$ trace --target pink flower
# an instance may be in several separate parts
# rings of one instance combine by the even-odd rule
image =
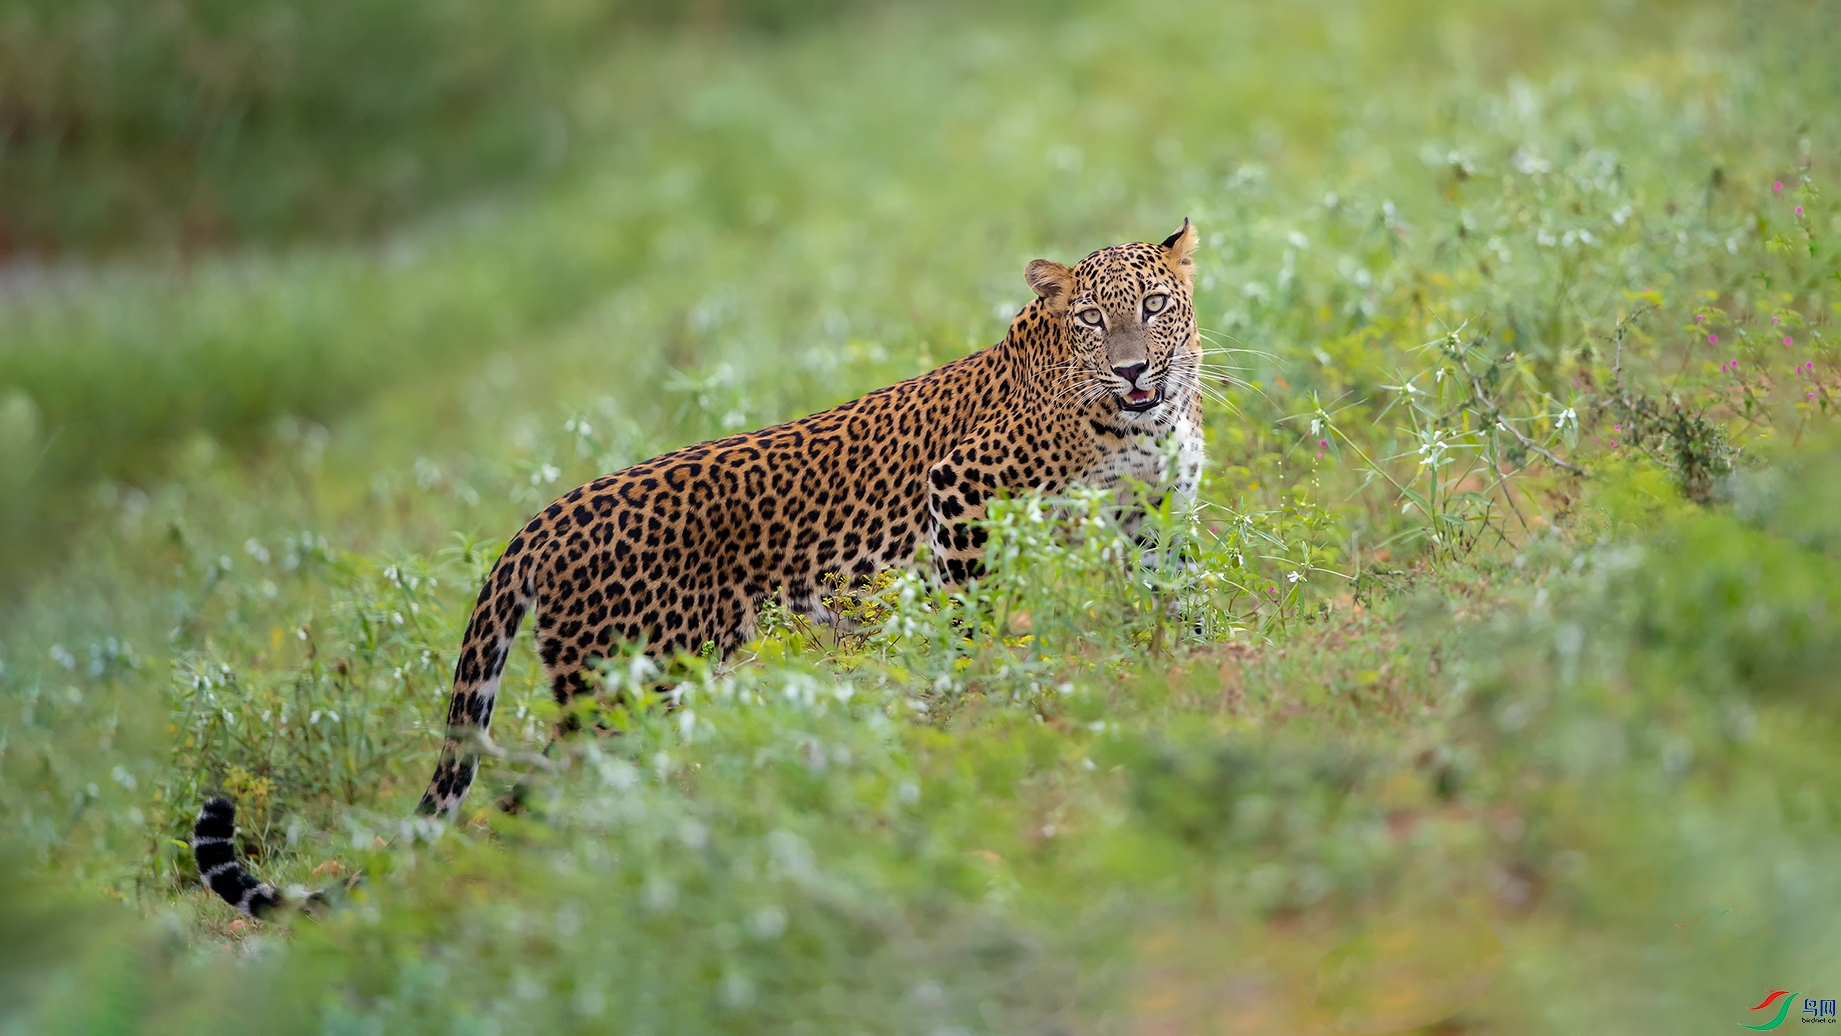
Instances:
[[[1618,442],[1615,440],[1611,440],[1609,444],[1611,448],[1615,448],[1618,446]]]
[[[1708,340],[1709,344],[1717,344],[1719,340],[1719,336],[1715,333],[1710,333],[1708,336]]]
[[[1783,345],[1787,346],[1791,346],[1794,344],[1792,336],[1786,335],[1783,339]]]
[[[1783,189],[1783,183],[1780,181],[1774,181],[1773,186],[1773,190],[1780,193]]]
[[[1325,448],[1326,450],[1329,445],[1327,439],[1320,439],[1319,444],[1320,448]]]
[[[1799,205],[1795,209],[1795,214],[1800,217],[1804,215],[1803,207]]]
[[[1696,322],[1704,322],[1705,318],[1704,314],[1696,314],[1694,318]]]
[[[1780,323],[1780,316],[1773,315],[1770,321],[1774,324]]]

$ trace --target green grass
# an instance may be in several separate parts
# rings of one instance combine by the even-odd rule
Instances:
[[[614,40],[647,35],[660,26],[692,22],[707,30],[774,33],[832,16],[848,5],[826,1],[706,0],[693,6],[642,0],[446,0],[285,0],[257,5],[239,0],[181,0],[152,6],[127,0],[8,0],[0,5],[0,253],[63,257],[160,246],[189,252],[389,229],[480,189],[528,178],[567,163],[574,133],[566,103],[584,65]]]
[[[1623,1031],[1731,1025],[1770,988],[1841,988],[1834,970],[1837,621],[1836,271],[1834,14],[1820,7],[1206,5],[1169,2],[996,13],[875,11],[775,38],[688,32],[604,45],[570,88],[579,165],[373,244],[226,253],[180,269],[147,259],[57,271],[9,290],[0,340],[9,535],[33,550],[0,639],[0,790],[8,865],[0,987],[22,1031],[191,1030],[785,1032],[1389,1031]],[[1197,312],[1244,382],[1209,410],[1210,473],[1200,514],[1166,523],[1197,541],[1195,570],[1132,573],[1099,524],[1080,537],[1024,500],[997,516],[988,579],[950,599],[909,577],[889,582],[848,637],[776,619],[731,663],[674,662],[675,709],[651,693],[661,674],[617,668],[636,705],[607,717],[621,733],[545,747],[556,713],[521,645],[467,823],[444,831],[406,820],[431,766],[463,609],[507,530],[574,482],[680,444],[809,412],[990,343],[1025,296],[1024,263],[1167,233],[1187,214],[1203,228]],[[181,839],[200,800],[218,790],[238,798],[246,849],[265,878],[310,886],[367,876],[326,920],[248,928],[200,889]],[[522,779],[533,814],[507,817],[489,804]]]

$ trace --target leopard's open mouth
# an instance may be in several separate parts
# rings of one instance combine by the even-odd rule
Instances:
[[[1153,409],[1163,401],[1162,387],[1154,390],[1140,389],[1133,389],[1121,397],[1121,410],[1140,413]]]

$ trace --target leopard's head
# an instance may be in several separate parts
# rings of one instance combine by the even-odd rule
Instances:
[[[1064,369],[1053,374],[1058,384],[1082,403],[1115,402],[1120,416],[1156,418],[1172,397],[1184,395],[1199,357],[1199,339],[1192,301],[1193,253],[1199,236],[1187,218],[1182,227],[1159,244],[1127,243],[1096,251],[1072,268],[1042,258],[1029,263],[1025,277],[1054,319],[1062,322],[1071,355]]]

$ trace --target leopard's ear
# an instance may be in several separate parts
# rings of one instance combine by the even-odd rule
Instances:
[[[1174,273],[1181,277],[1187,282],[1193,277],[1193,262],[1191,255],[1199,241],[1199,234],[1189,219],[1185,218],[1182,227],[1162,242],[1166,262]]]
[[[1036,295],[1056,307],[1065,307],[1072,294],[1075,282],[1073,271],[1066,266],[1046,259],[1035,259],[1026,267],[1025,278]]]

